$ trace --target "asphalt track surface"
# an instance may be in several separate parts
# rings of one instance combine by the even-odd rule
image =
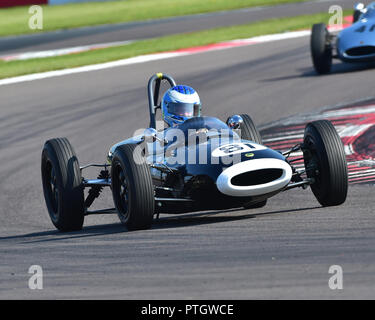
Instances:
[[[327,11],[330,5],[339,5],[346,9],[353,8],[353,0],[319,0],[303,3],[296,3],[264,7],[257,7],[245,9],[229,11],[170,18],[141,22],[125,23],[113,25],[106,25],[82,28],[22,36],[0,38],[0,54],[3,55],[29,51],[37,51],[59,49],[63,48],[119,41],[133,40],[137,40],[156,37],[173,34],[196,31],[224,26],[249,23],[272,18],[288,17],[305,14],[309,14]]]
[[[309,38],[305,37],[157,61],[105,70],[8,85],[0,87],[0,220],[0,299],[102,298],[107,299],[353,299],[375,298],[375,252],[374,187],[370,185],[351,185],[346,203],[340,207],[321,208],[310,190],[292,190],[271,198],[265,208],[253,210],[234,210],[176,215],[162,215],[150,230],[129,232],[120,225],[116,216],[91,216],[85,219],[84,229],[80,232],[60,233],[55,230],[48,217],[42,193],[40,173],[40,157],[44,141],[52,137],[67,136],[74,146],[81,164],[104,161],[108,148],[114,143],[133,134],[135,130],[148,125],[146,90],[147,79],[154,73],[162,71],[171,74],[179,83],[191,85],[200,92],[204,113],[224,119],[234,113],[248,112],[259,126],[288,116],[315,111],[324,106],[358,100],[373,94],[374,69],[336,63],[330,76],[317,76],[312,69],[308,48]],[[29,290],[30,265],[41,265],[44,272],[43,290]],[[340,265],[343,269],[343,290],[331,290],[328,286],[330,265]],[[110,205],[111,195],[105,192],[103,202]]]

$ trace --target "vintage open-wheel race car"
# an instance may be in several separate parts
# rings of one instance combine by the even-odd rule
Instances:
[[[328,74],[331,70],[333,57],[342,61],[351,63],[356,62],[375,62],[375,1],[365,7],[363,3],[359,3],[354,6],[353,21],[352,25],[344,29],[337,34],[328,31],[325,23],[314,24],[312,28],[311,38],[310,42],[311,54],[313,65],[317,73],[322,74]]]
[[[167,81],[171,87],[176,85],[174,79],[168,75],[160,73],[151,77],[148,83],[150,126],[141,135],[132,137],[115,144],[110,149],[105,163],[80,165],[74,150],[67,138],[57,138],[46,141],[42,152],[41,167],[44,196],[50,217],[56,228],[62,231],[81,230],[86,215],[97,214],[117,213],[121,222],[130,230],[151,228],[154,216],[163,213],[183,213],[203,210],[237,208],[258,208],[266,205],[267,199],[279,193],[293,188],[310,186],[319,203],[324,206],[333,206],[342,204],[346,199],[348,184],[347,164],[342,142],[333,125],[327,120],[314,121],[306,125],[303,142],[284,152],[273,150],[263,145],[261,135],[248,114],[232,115],[224,122],[214,117],[202,116],[192,118],[175,127],[170,127],[160,131],[156,130],[156,112],[160,107],[159,100],[161,81]],[[110,188],[113,196],[114,207],[102,210],[89,210],[95,199],[99,197],[103,188]],[[298,159],[288,160],[292,152],[303,150],[304,169],[295,169],[292,162]],[[87,178],[84,172],[87,167],[98,167],[98,175],[94,178]]]

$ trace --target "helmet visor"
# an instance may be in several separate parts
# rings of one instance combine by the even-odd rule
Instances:
[[[186,117],[200,116],[200,104],[189,103],[173,102],[169,102],[167,106],[168,110],[169,113],[175,115],[179,116]]]

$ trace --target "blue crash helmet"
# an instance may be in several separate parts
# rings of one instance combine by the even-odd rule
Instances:
[[[162,101],[162,118],[171,128],[181,123],[190,118],[195,117],[199,117],[201,113],[201,104],[200,99],[197,92],[192,88],[188,86],[182,85],[178,85],[169,89],[164,95]]]

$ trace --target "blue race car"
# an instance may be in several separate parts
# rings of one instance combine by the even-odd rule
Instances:
[[[345,62],[368,62],[375,61],[375,2],[371,2],[366,8],[363,3],[359,3],[354,6],[353,23],[350,27],[344,29],[336,35],[332,34],[327,30],[326,25],[322,23],[313,25],[312,29],[310,47],[311,45],[311,54],[314,67],[318,74],[326,74],[330,72],[333,58],[339,59]]]

